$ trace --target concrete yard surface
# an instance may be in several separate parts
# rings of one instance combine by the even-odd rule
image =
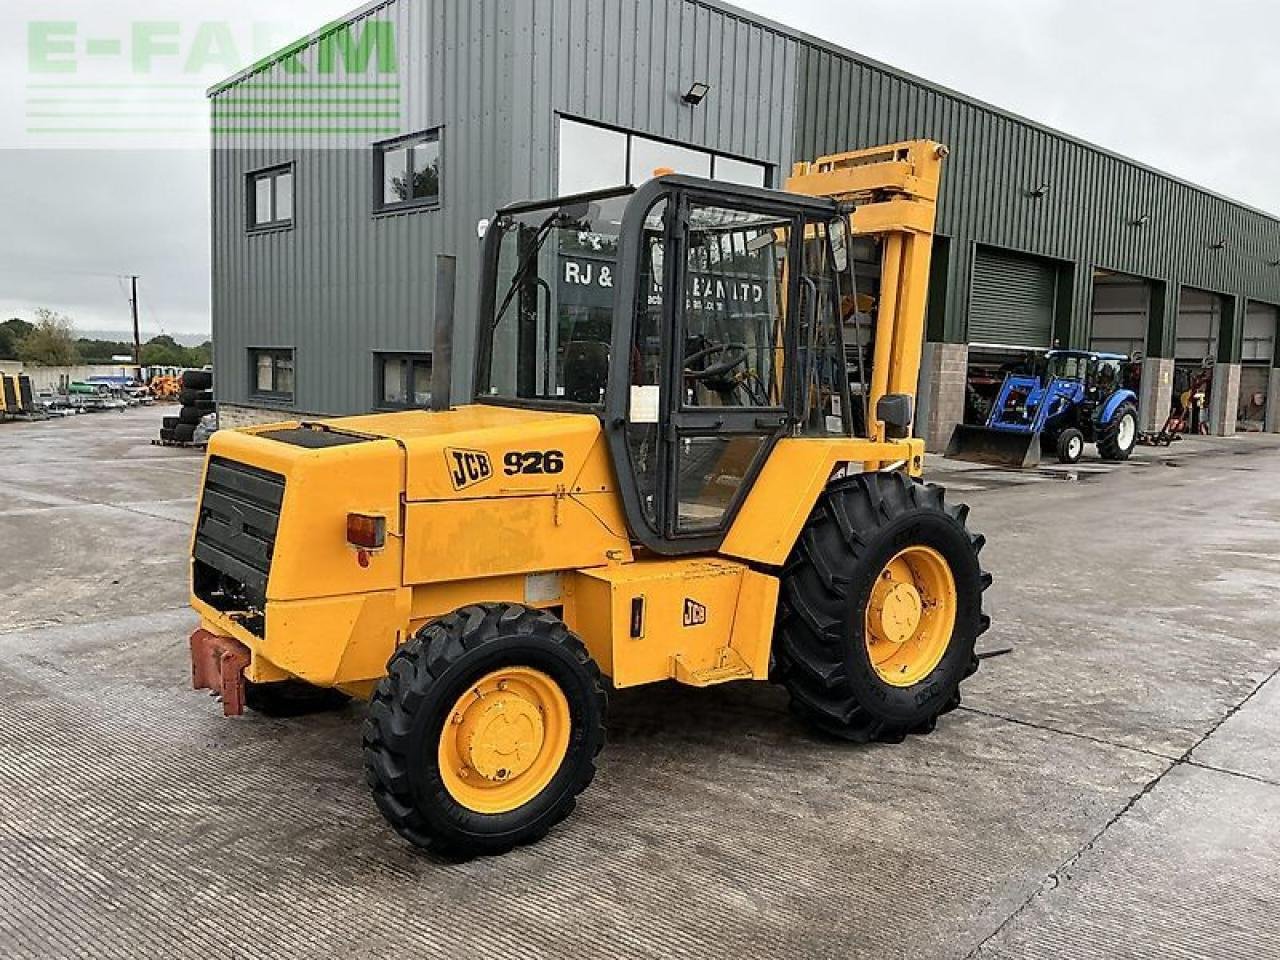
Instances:
[[[1280,680],[1280,436],[1195,439],[1118,464],[1053,465],[1023,474],[934,460],[929,473],[971,508],[995,582],[986,598],[993,625],[979,648],[1014,652],[987,660],[935,732],[897,745],[854,746],[815,735],[791,717],[779,688],[741,683],[701,691],[669,685],[615,693],[600,772],[573,816],[541,843],[502,857],[453,864],[414,852],[384,825],[365,788],[359,747],[362,707],[301,719],[223,718],[215,700],[189,689],[185,560],[202,455],[150,445],[163,412],[157,408],[0,427],[0,958],[609,957],[997,958],[1260,957],[1280,955]]]

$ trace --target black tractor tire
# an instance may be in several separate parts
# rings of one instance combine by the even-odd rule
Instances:
[[[302,716],[339,709],[350,701],[350,697],[336,689],[316,686],[299,680],[287,680],[276,682],[262,683],[246,681],[245,704],[248,708],[266,716],[283,718]]]
[[[181,376],[181,386],[183,390],[203,391],[211,389],[213,385],[213,375],[211,371],[201,370],[185,370]]]
[[[1056,438],[1055,451],[1059,461],[1065,464],[1075,464],[1081,459],[1085,442],[1082,431],[1074,427],[1070,427],[1061,431]]]
[[[942,487],[915,481],[899,473],[864,473],[831,483],[815,506],[782,572],[778,622],[775,630],[773,679],[789,691],[793,712],[823,732],[855,742],[900,742],[906,735],[932,732],[938,717],[960,705],[960,683],[976,671],[975,641],[990,625],[982,609],[982,594],[992,581],[978,560],[985,538],[968,532],[966,505],[946,506]],[[873,664],[865,640],[867,606],[879,574],[900,551],[915,545],[930,547],[944,558],[956,586],[955,624],[947,646],[933,670],[911,686],[893,686],[881,678]]]
[[[173,428],[172,435],[173,440],[177,442],[188,443],[192,441],[194,436],[195,425],[183,423],[180,423]]]
[[[183,389],[179,395],[179,403],[185,406],[205,406],[212,410],[214,402],[213,390],[207,389]]]
[[[503,853],[518,845],[537,841],[574,809],[576,798],[594,778],[596,758],[604,744],[607,699],[600,673],[581,641],[556,616],[517,604],[481,604],[464,607],[421,628],[389,661],[388,674],[376,687],[364,726],[363,747],[367,780],[378,808],[392,827],[412,845],[455,859]],[[569,705],[569,740],[565,756],[544,788],[521,805],[505,812],[485,814],[457,801],[442,778],[437,759],[443,731],[459,698],[483,677],[505,667],[529,667],[553,679]]]
[[[1119,406],[1108,423],[1098,427],[1096,444],[1099,455],[1104,461],[1120,462],[1128,459],[1136,445],[1138,433],[1138,409],[1132,402],[1126,401]],[[1132,424],[1127,447],[1121,445],[1121,425],[1125,418],[1131,418]]]
[[[179,423],[193,426],[198,425],[203,418],[209,411],[204,410],[199,407],[185,405],[180,407],[177,419]]]
[[[178,424],[179,420],[178,416],[167,416],[162,418],[162,428],[171,430]]]

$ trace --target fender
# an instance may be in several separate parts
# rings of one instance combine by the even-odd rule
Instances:
[[[1124,389],[1118,389],[1105,402],[1098,415],[1097,421],[1101,426],[1110,423],[1120,405],[1127,401],[1137,405],[1137,396],[1132,390]]]

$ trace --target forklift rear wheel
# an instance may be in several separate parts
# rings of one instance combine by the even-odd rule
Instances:
[[[947,507],[941,486],[921,484],[899,473],[866,473],[831,483],[811,514],[785,568],[774,648],[774,678],[788,689],[795,713],[826,733],[857,742],[902,740],[907,734],[931,732],[938,717],[960,704],[960,683],[976,670],[975,642],[990,622],[982,611],[982,593],[991,582],[978,561],[984,539],[966,530],[967,506]]]
[[[1138,410],[1132,402],[1124,402],[1117,409],[1109,422],[1098,428],[1097,448],[1101,459],[1109,461],[1126,461],[1136,445],[1138,434]]]
[[[1084,447],[1084,440],[1083,433],[1078,429],[1073,427],[1064,429],[1058,436],[1056,442],[1056,451],[1059,461],[1065,464],[1075,464],[1081,459]]]
[[[387,676],[376,687],[364,729],[364,753],[367,778],[380,811],[396,831],[416,846],[450,857],[496,854],[538,839],[573,810],[576,798],[594,778],[596,758],[603,746],[606,697],[599,671],[581,642],[556,616],[512,603],[467,606],[424,627],[390,659]]]

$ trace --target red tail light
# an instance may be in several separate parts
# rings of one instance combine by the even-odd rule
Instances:
[[[385,547],[386,537],[386,520],[385,516],[349,513],[347,517],[347,542],[355,547],[368,550],[377,550]]]

